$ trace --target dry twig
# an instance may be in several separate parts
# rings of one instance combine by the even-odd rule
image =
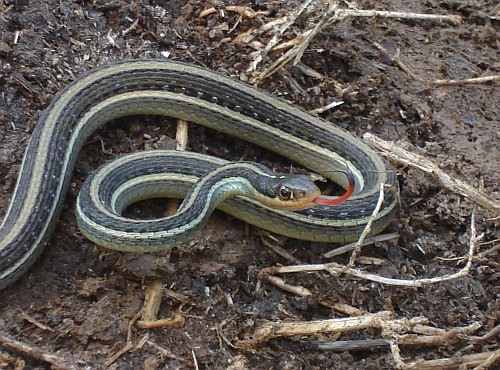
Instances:
[[[414,71],[401,60],[400,55],[400,50],[401,49],[397,48],[395,53],[394,54],[390,52],[383,46],[377,42],[373,42],[374,46],[385,54],[392,62],[396,63],[399,67],[400,68],[409,75],[416,80],[420,81],[424,80],[418,76]]]
[[[270,270],[274,270],[274,268],[267,269],[262,269],[257,277],[261,280],[264,280],[284,290],[294,294],[302,297],[311,296],[312,292],[308,289],[304,287],[300,286],[294,286],[286,283],[284,279],[271,275],[266,272]]]
[[[375,314],[368,314],[358,317],[342,318],[336,319],[301,322],[271,322],[263,325],[256,329],[252,338],[247,340],[238,341],[235,345],[241,348],[253,347],[264,343],[273,338],[297,335],[309,335],[328,332],[329,333],[342,332],[365,329],[370,327],[375,328],[380,328],[383,324],[383,322],[392,319],[394,313],[387,311],[383,311]]]
[[[457,86],[469,84],[479,84],[491,82],[499,82],[500,80],[500,75],[495,75],[491,76],[486,76],[461,80],[448,79],[438,80],[432,81],[431,84],[438,85],[446,85]]]
[[[482,326],[477,322],[465,327],[459,327],[446,330],[426,326],[427,319],[419,317],[411,319],[394,319],[394,314],[388,310],[372,314],[364,314],[358,317],[344,318],[303,322],[271,322],[258,327],[250,339],[238,341],[235,345],[240,348],[249,348],[261,345],[271,339],[279,337],[285,337],[301,335],[317,335],[321,333],[344,333],[350,331],[371,328],[380,329],[385,339],[377,339],[357,341],[311,342],[312,346],[317,349],[338,351],[353,350],[380,349],[390,348],[392,355],[397,367],[401,369],[426,368],[430,369],[439,368],[446,368],[450,365],[465,364],[473,363],[477,365],[482,362],[482,365],[489,365],[498,360],[498,351],[485,354],[480,354],[460,357],[455,359],[444,359],[429,361],[418,361],[406,365],[400,353],[400,345],[427,346],[437,346],[448,345],[459,340],[463,341]],[[435,367],[439,365],[443,367]]]
[[[280,22],[276,23],[277,27],[275,34],[263,50],[262,49],[251,64],[251,70],[256,70],[258,65],[271,50],[286,50],[293,47],[274,62],[252,82],[257,83],[276,72],[285,65],[293,60],[294,65],[299,62],[304,52],[314,37],[325,28],[348,17],[376,17],[405,19],[424,20],[442,22],[448,22],[454,24],[460,23],[462,19],[460,16],[397,12],[389,11],[362,10],[344,9],[338,8],[338,1],[328,1],[328,10],[324,12],[320,19],[312,28],[305,31],[294,40],[286,42],[286,48],[283,44],[277,45],[284,32],[309,5],[312,1],[308,0],[295,10],[287,17],[285,22]],[[396,61],[400,67],[409,73],[415,78],[420,79],[405,65],[398,58]],[[260,28],[270,29],[266,24]]]
[[[338,13],[334,17],[342,19],[349,16],[354,17],[375,17],[390,18],[403,19],[424,20],[442,22],[448,22],[454,25],[458,24],[462,21],[462,17],[455,15],[445,15],[431,14],[413,13],[389,11],[365,10],[339,9]],[[331,21],[338,21],[335,19]]]
[[[275,243],[274,243],[267,241],[265,237],[261,237],[261,241],[265,246],[269,248],[282,257],[293,263],[298,264],[302,263],[302,261],[301,261],[295,257],[286,250],[279,245],[278,240],[274,238],[270,235],[268,235],[269,238],[274,239]]]
[[[133,348],[133,343],[131,342],[127,342],[122,348],[108,358],[104,363],[106,367],[108,367],[115,362],[122,356]]]
[[[63,359],[50,352],[43,349],[42,348],[21,342],[5,334],[0,332],[0,345],[6,348],[17,351],[26,355],[38,361],[50,364],[54,369],[69,369],[73,367],[69,364],[75,363],[73,361],[67,362]]]
[[[283,21],[279,23],[279,27],[277,28],[275,33],[264,49],[260,51],[258,55],[251,64],[251,69],[256,70],[258,65],[265,57],[269,52],[280,40],[286,30],[294,23],[297,18],[310,4],[314,0],[306,0],[303,4],[288,15]]]
[[[169,350],[165,348],[150,340],[147,340],[146,343],[154,348],[160,352],[162,356],[164,356],[167,358],[173,359],[178,361],[190,367],[193,367],[193,363],[190,361],[173,353]]]
[[[477,343],[481,343],[489,341],[493,339],[498,336],[500,337],[500,324],[499,324],[490,331],[482,336],[480,337],[472,337],[471,340],[472,342]]]
[[[463,268],[455,273],[432,278],[410,279],[396,279],[384,277],[361,270],[335,263],[319,264],[269,267],[264,270],[266,274],[271,274],[271,275],[287,273],[322,271],[326,271],[335,276],[345,274],[372,281],[388,285],[415,287],[420,287],[426,285],[439,283],[459,278],[467,275],[470,271],[474,257],[476,246],[478,241],[482,236],[476,236],[475,217],[475,207],[471,216],[471,235],[469,245],[469,250],[467,256],[467,263]]]
[[[337,11],[337,3],[329,4],[328,11],[323,15],[318,23],[311,29],[303,33],[300,38],[296,38],[299,40],[295,46],[280,57],[261,73],[251,82],[257,83],[272,75],[293,59],[294,61],[294,65],[300,62],[301,57],[314,37],[322,30],[329,17]],[[258,57],[252,66],[255,71],[256,63],[263,59],[263,53],[260,53]]]
[[[354,266],[357,255],[361,249],[367,235],[371,232],[371,228],[373,223],[377,216],[383,203],[384,197],[384,189],[386,185],[381,182],[379,192],[379,197],[376,205],[368,221],[353,250],[350,259],[348,263],[348,267]]]
[[[175,317],[170,319],[157,319],[158,314],[162,298],[163,298],[163,284],[161,280],[155,280],[148,285],[142,311],[142,319],[136,322],[136,326],[142,329],[158,328],[159,327],[170,326],[176,324],[181,324],[184,322],[184,318],[180,315],[175,315]]]
[[[399,238],[399,234],[391,233],[387,234],[377,235],[366,239],[361,243],[361,247],[380,242],[394,240]],[[327,258],[331,258],[353,250],[358,245],[359,241],[357,241],[334,249],[323,254],[323,257]]]
[[[239,14],[241,18],[242,17],[250,18],[254,18],[260,15],[268,15],[271,13],[268,11],[256,11],[249,7],[243,6],[227,6],[221,11],[225,10]],[[198,18],[203,18],[218,12],[217,9],[212,7],[204,10],[198,15]]]
[[[405,365],[405,369],[432,370],[440,370],[464,368],[470,369],[474,366],[480,366],[492,356],[497,352],[483,352],[485,353],[480,353],[462,356],[451,358],[440,359],[434,360],[419,360]],[[474,368],[479,370],[479,367]]]
[[[500,202],[493,199],[479,190],[458,179],[456,179],[442,171],[437,164],[425,157],[408,151],[398,146],[393,142],[385,141],[370,133],[365,133],[362,138],[369,144],[380,150],[384,156],[401,164],[414,167],[432,175],[440,182],[443,187],[449,190],[462,195],[470,199],[474,202],[488,209],[498,215],[500,215]]]

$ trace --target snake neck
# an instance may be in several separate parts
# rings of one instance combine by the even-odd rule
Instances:
[[[239,162],[224,165],[201,178],[188,194],[179,208],[177,215],[186,214],[198,215],[203,214],[205,218],[199,222],[204,222],[216,207],[225,200],[239,196],[244,196],[255,199],[273,196],[263,184],[261,180],[262,176],[270,176],[267,169],[255,163],[247,163]]]

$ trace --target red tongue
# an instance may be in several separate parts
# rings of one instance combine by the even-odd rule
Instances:
[[[349,185],[347,190],[346,191],[342,196],[332,199],[328,199],[321,197],[317,198],[312,201],[312,203],[322,205],[328,206],[335,205],[342,203],[348,199],[353,193],[355,188],[355,184],[354,179],[351,172],[350,171],[346,171],[345,173],[349,181]]]

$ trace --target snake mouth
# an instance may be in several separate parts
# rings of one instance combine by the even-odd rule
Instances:
[[[318,205],[330,206],[340,204],[349,199],[354,192],[355,188],[355,182],[353,174],[349,170],[343,171],[341,170],[337,172],[341,172],[344,173],[348,180],[349,184],[347,189],[344,194],[338,197],[322,196],[316,198],[311,202]]]

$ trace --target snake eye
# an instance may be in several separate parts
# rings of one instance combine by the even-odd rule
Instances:
[[[278,195],[281,200],[289,200],[291,199],[293,195],[293,191],[288,187],[284,185],[280,185],[279,187],[278,185],[277,191]]]

